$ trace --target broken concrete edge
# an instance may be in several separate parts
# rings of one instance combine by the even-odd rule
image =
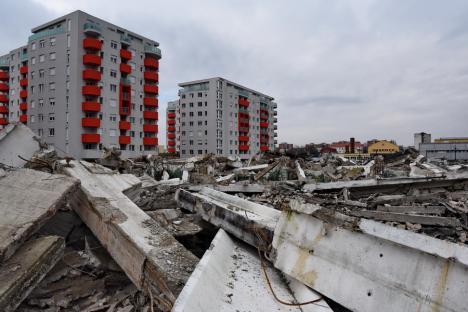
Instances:
[[[16,168],[23,167],[26,162],[17,156],[30,160],[29,159],[37,152],[41,150],[41,145],[42,143],[32,130],[23,124],[14,122],[7,125],[4,129],[0,130],[0,163]]]
[[[41,281],[55,264],[62,258],[65,247],[65,243],[63,238],[56,236],[44,236],[24,243],[10,259],[2,263],[0,270],[0,276],[3,276],[0,280],[0,311],[8,312],[14,311]]]
[[[338,212],[312,204],[304,204],[297,201],[290,201],[290,208],[293,213],[308,215],[312,216],[322,221],[345,228],[352,231],[356,231],[390,241],[397,244],[452,261],[459,262],[464,265],[468,265],[468,247],[422,234],[402,229],[376,221],[358,217],[348,216]],[[283,214],[292,213],[289,211],[284,211]]]

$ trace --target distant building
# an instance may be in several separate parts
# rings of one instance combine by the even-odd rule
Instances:
[[[288,150],[290,150],[294,148],[293,144],[289,144],[289,143],[284,142],[279,144],[279,149]]]
[[[337,153],[341,154],[350,153],[361,153],[363,152],[364,145],[357,141],[354,142],[354,149],[352,146],[352,140],[348,141],[343,141],[335,142],[329,145],[330,148],[336,149]],[[353,149],[355,150],[352,152]]]
[[[368,152],[370,155],[381,154],[393,154],[399,152],[400,150],[399,146],[392,142],[386,140],[382,140],[374,143],[368,146]]]
[[[167,138],[166,140],[167,152],[173,154],[177,153],[179,150],[179,143],[177,135],[179,133],[178,129],[179,125],[177,124],[178,106],[179,100],[168,102],[166,113],[166,134]]]
[[[435,138],[434,143],[468,143],[468,137],[445,137],[447,138],[442,138],[436,139]],[[429,141],[428,143],[430,143]]]
[[[419,133],[415,133],[414,136],[414,148],[417,150],[421,149],[419,147],[421,143],[431,143],[431,134],[421,132]]]
[[[457,160],[468,160],[468,143],[420,143],[420,153],[427,158],[432,159],[439,159],[456,161]]]
[[[323,147],[320,151],[320,152],[322,155],[325,154],[336,154],[337,152],[337,150],[336,149],[329,146],[325,146],[327,147]]]

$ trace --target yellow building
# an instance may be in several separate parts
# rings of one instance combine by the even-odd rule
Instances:
[[[372,155],[375,154],[391,154],[399,152],[400,150],[399,146],[391,142],[385,140],[381,140],[374,143],[368,146],[368,153]]]

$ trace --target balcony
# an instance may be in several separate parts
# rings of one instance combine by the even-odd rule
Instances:
[[[239,141],[242,142],[248,142],[249,140],[249,136],[239,136]]]
[[[161,58],[161,50],[158,48],[154,46],[145,45],[144,50],[144,51],[146,54],[150,54],[154,56],[159,59]]]
[[[81,142],[86,143],[99,143],[100,141],[100,136],[101,135],[97,134],[86,133],[81,135]]]
[[[158,94],[158,86],[154,85],[150,85],[146,84],[144,86],[144,92],[147,93],[154,94]]]
[[[5,71],[0,71],[0,80],[5,81],[5,80],[9,80],[9,72]]]
[[[19,117],[19,121],[23,123],[26,123],[27,122],[27,118],[28,119],[26,114],[21,115]]]
[[[168,133],[169,132],[175,132],[176,129],[174,128],[176,127],[170,126],[167,128]]]
[[[146,106],[151,106],[158,107],[158,99],[156,98],[151,98],[145,97],[143,100],[143,104]]]
[[[131,123],[127,121],[120,121],[119,124],[119,129],[123,130],[127,130],[131,129]]]
[[[7,95],[5,94],[0,94],[0,103],[8,103],[9,100]]]
[[[99,128],[100,124],[100,119],[98,118],[88,117],[84,117],[86,118],[82,118],[82,126],[84,127],[95,128]]]
[[[87,85],[82,87],[82,93],[83,95],[94,96],[99,96],[101,95],[101,91],[99,87],[97,86],[89,85]]]
[[[131,66],[127,64],[121,63],[120,66],[120,71],[125,74],[130,74],[132,70]]]
[[[249,107],[249,103],[250,104],[248,100],[243,98],[239,98],[238,102],[239,106],[243,107],[247,107],[245,108]]]
[[[132,54],[129,50],[123,49],[121,49],[120,52],[120,57],[125,60],[130,60],[132,58]]]
[[[145,67],[157,69],[159,66],[159,61],[157,59],[153,58],[148,58],[148,57],[144,59],[144,65]]]
[[[21,78],[19,82],[21,87],[26,87],[28,84],[28,80],[27,78],[23,78],[22,80]]]
[[[131,45],[132,41],[132,40],[129,36],[122,34],[120,37],[120,39],[121,43],[127,45]]]
[[[143,117],[144,119],[157,120],[158,118],[158,112],[154,111],[143,111]]]
[[[125,107],[123,106],[119,108],[119,114],[125,116],[130,115],[130,111],[129,107]]]
[[[129,136],[119,136],[119,144],[123,145],[130,144],[131,142],[131,137]]]
[[[101,64],[101,58],[99,55],[91,54],[86,54],[84,55],[83,56],[83,64],[88,65],[100,66]]]
[[[20,74],[27,74],[28,72],[28,66],[21,66],[20,69]]]
[[[158,132],[158,126],[154,124],[144,124],[143,127],[143,132],[156,133]]]
[[[27,98],[28,94],[28,91],[26,90],[21,90],[20,93],[20,98]]]
[[[263,128],[268,128],[269,125],[268,122],[260,122],[260,127]]]
[[[242,151],[248,151],[249,149],[249,145],[239,145],[239,150]]]
[[[0,118],[0,125],[3,126],[8,125],[8,119],[6,118]]]
[[[159,77],[158,78],[158,73],[156,72],[151,72],[145,71],[144,74],[144,79],[150,81],[158,81]]]
[[[167,118],[172,119],[173,119],[177,116],[176,115],[175,113],[168,113],[167,116]]]
[[[8,92],[9,91],[9,87],[8,84],[4,83],[0,83],[0,91],[4,92]]]
[[[146,145],[157,145],[158,143],[158,142],[157,138],[147,137],[143,137],[143,144]]]
[[[175,134],[173,133],[168,133],[167,136],[168,139],[175,139]]]
[[[27,103],[21,103],[19,106],[20,110],[24,111],[28,109]]]
[[[85,38],[83,41],[83,46],[85,49],[96,50],[101,50],[102,46],[102,42],[100,40],[92,38]]]
[[[175,125],[176,121],[174,120],[168,120],[167,123],[169,125]]]
[[[176,153],[176,149],[172,147],[168,147],[167,152],[170,153]]]
[[[9,109],[8,106],[0,106],[0,114],[7,114],[9,113]]]
[[[83,28],[85,33],[93,35],[100,35],[102,30],[100,26],[94,23],[88,22],[84,24]]]
[[[263,152],[265,152],[269,150],[268,146],[260,146],[260,150]]]
[[[92,69],[84,69],[82,73],[82,78],[85,80],[100,81],[101,79],[101,74],[98,70]]]
[[[175,146],[176,145],[175,141],[168,141],[168,146]]]
[[[96,102],[82,102],[82,111],[95,112],[99,112],[101,107],[100,103]]]

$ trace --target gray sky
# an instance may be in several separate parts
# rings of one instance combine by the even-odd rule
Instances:
[[[280,1],[269,0],[163,1],[42,0],[20,1],[2,0],[0,4],[3,14],[0,20],[0,54],[25,43],[32,27],[74,10],[79,9],[160,42],[163,55],[160,65],[160,143],[165,142],[165,110],[167,101],[177,98],[177,83],[216,76],[221,76],[275,97],[278,104],[279,140],[299,144],[340,140],[353,136],[362,141],[373,138],[394,139],[401,144],[412,144],[414,132],[424,131],[432,133],[433,137],[448,136],[468,136],[468,1],[396,0],[316,1],[312,0]]]

